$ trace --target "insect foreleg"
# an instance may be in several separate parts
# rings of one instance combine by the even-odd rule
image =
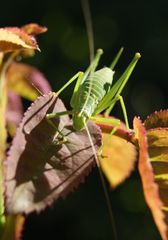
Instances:
[[[51,120],[46,118],[46,119],[50,126],[51,126],[55,129],[56,133],[53,139],[53,143],[55,144],[56,142],[56,145],[59,145],[64,143],[68,141],[67,140],[63,133],[61,131],[63,130],[59,130],[59,129]]]
[[[57,134],[54,138],[59,140],[58,141],[58,144],[62,144],[68,141],[67,140],[67,139],[61,131],[63,130],[59,130],[59,128],[53,123],[51,119],[56,118],[57,118],[64,115],[68,115],[72,114],[72,111],[62,111],[64,112],[51,113],[46,115],[46,120],[50,125],[51,126],[56,130],[57,133],[58,131],[58,136]],[[61,137],[60,141],[58,138],[59,138],[59,134]],[[53,139],[54,143],[56,141]]]
[[[51,113],[47,114],[46,117],[49,121],[49,119],[57,118],[64,115],[71,115],[74,113],[71,111],[62,111],[64,112]]]
[[[79,72],[76,74],[70,79],[68,81],[60,90],[55,93],[56,97],[57,96],[66,88],[74,81],[77,79],[81,79],[83,75],[83,72]]]

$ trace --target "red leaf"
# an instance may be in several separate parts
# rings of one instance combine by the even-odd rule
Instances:
[[[56,119],[53,122],[57,128],[62,129],[62,133],[66,136],[67,140],[64,144],[61,144],[62,140],[59,135],[57,130],[49,124],[45,117],[47,113],[65,111],[65,108],[62,102],[52,93],[40,97],[34,102],[26,113],[20,126],[18,129],[6,161],[6,208],[9,214],[24,213],[28,213],[35,210],[39,211],[44,208],[58,198],[65,195],[81,182],[86,175],[87,175],[94,163],[94,159],[92,150],[86,131],[74,132],[71,122],[68,116],[66,115]],[[96,148],[101,144],[101,131],[96,125],[90,122],[88,126]]]
[[[157,111],[148,116],[144,123],[146,129],[149,129],[161,127],[168,127],[168,110],[162,110],[158,112]]]
[[[167,240],[167,227],[164,220],[164,214],[161,209],[163,205],[161,201],[159,196],[158,185],[155,183],[154,178],[153,170],[151,164],[149,160],[148,150],[147,135],[146,131],[142,123],[138,118],[134,118],[134,124],[135,136],[138,142],[139,148],[139,164],[138,166],[142,182],[145,199],[152,213],[155,222],[157,226],[163,240]]]

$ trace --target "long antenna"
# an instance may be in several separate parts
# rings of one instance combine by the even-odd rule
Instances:
[[[90,8],[88,0],[81,0],[82,10],[83,10],[84,18],[85,21],[87,34],[89,47],[90,57],[90,63],[93,60],[94,56],[94,37],[93,32],[92,21]]]
[[[92,139],[88,128],[86,122],[84,122],[85,124],[85,128],[91,145],[93,153],[98,169],[102,185],[104,193],[107,206],[110,218],[110,220],[114,237],[114,240],[116,240],[118,239],[117,234],[113,213],[109,196],[106,185],[103,175],[100,165]],[[86,28],[88,40],[90,56],[90,62],[92,62],[94,58],[94,40],[93,31],[91,14],[89,2],[88,0],[81,0],[81,3],[84,17]],[[91,75],[93,72],[94,71],[91,71]]]
[[[97,154],[95,149],[94,144],[91,137],[89,130],[85,121],[84,122],[86,131],[92,148],[93,153],[95,158],[96,164],[97,165],[100,176],[101,181],[103,188],[104,193],[107,205],[109,214],[110,216],[110,218],[112,229],[114,236],[114,240],[117,240],[118,239],[117,234],[116,227],[115,223],[112,209],[111,204],[109,197],[109,196],[105,182],[102,171],[100,165],[99,158],[98,160]]]

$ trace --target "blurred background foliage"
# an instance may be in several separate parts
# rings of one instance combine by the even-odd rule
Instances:
[[[100,66],[108,65],[111,61],[113,57],[121,46],[125,47],[124,53],[119,63],[116,68],[116,74],[120,74],[127,65],[136,51],[140,52],[142,57],[125,89],[123,94],[128,112],[130,123],[135,115],[139,115],[143,120],[149,114],[156,110],[167,108],[167,97],[168,63],[167,59],[168,53],[168,1],[144,0],[106,0],[102,1],[90,0],[94,34],[95,49],[100,47],[104,49],[104,54],[101,60]],[[24,61],[37,67],[44,73],[55,91],[59,89],[70,77],[80,70],[84,71],[89,63],[89,52],[85,25],[80,0],[65,1],[67,0],[28,1],[18,0],[14,1],[10,0],[1,2],[1,6],[0,23],[1,27],[6,26],[20,26],[32,22],[36,22],[47,27],[48,32],[38,37],[41,53],[37,53],[35,57],[31,59],[24,59]],[[78,189],[64,200],[57,201],[54,206],[44,211],[38,215],[32,214],[28,217],[23,235],[23,240],[32,239],[63,239],[84,240],[88,239],[97,240],[113,239],[104,197],[98,173],[95,168],[92,173]],[[120,239],[124,240],[131,239],[138,240],[142,239],[159,240],[160,238],[152,219],[151,215],[144,202],[141,185],[137,171],[135,170],[131,177],[123,184],[118,188],[110,193],[117,230]],[[68,109],[71,95],[74,87],[71,86],[61,95]],[[118,105],[113,112],[114,115],[122,119],[122,113]]]

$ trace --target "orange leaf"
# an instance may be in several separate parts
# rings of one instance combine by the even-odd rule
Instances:
[[[163,205],[161,201],[159,196],[158,185],[155,183],[154,178],[153,170],[151,164],[149,160],[148,150],[147,135],[146,131],[142,123],[138,118],[134,118],[134,124],[135,136],[138,142],[139,148],[139,164],[138,166],[142,182],[144,194],[147,203],[152,213],[155,222],[157,226],[163,240],[167,240],[168,239],[166,235],[167,231],[167,227],[164,220],[164,214],[161,209]]]
[[[47,31],[47,28],[39,25],[35,23],[29,23],[31,24],[27,24],[21,27],[21,29],[27,33],[27,34],[35,36],[36,35],[43,33]]]
[[[136,158],[136,150],[133,144],[127,141],[128,135],[129,137],[129,133],[126,129],[124,124],[123,124],[116,130],[115,134],[112,135],[110,134],[113,128],[114,127],[110,124],[102,124],[96,123],[100,126],[103,133],[103,143],[102,152],[100,158],[100,163],[103,171],[110,183],[110,184],[113,188],[117,186],[121,183],[130,175],[132,170],[134,169],[134,165]]]
[[[17,50],[30,49],[35,49],[39,50],[38,45],[34,37],[30,35],[29,35],[24,31],[17,27],[7,27],[5,28],[0,28],[0,52],[4,52],[4,53]]]

